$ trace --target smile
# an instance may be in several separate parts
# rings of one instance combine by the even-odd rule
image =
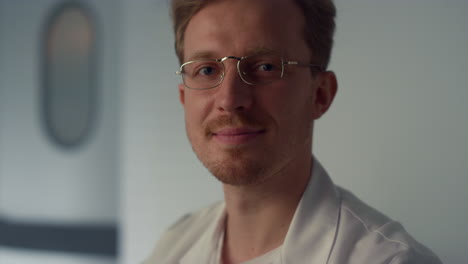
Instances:
[[[222,143],[230,145],[235,145],[244,144],[249,142],[261,135],[265,133],[265,130],[261,129],[239,128],[224,128],[226,129],[221,129],[213,133],[212,134],[213,138]]]

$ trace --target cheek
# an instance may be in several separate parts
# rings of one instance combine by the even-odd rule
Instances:
[[[191,107],[185,107],[185,117],[186,127],[188,131],[189,132],[193,132],[193,130],[197,129],[197,126],[200,126],[202,122],[200,114],[200,112],[195,109],[197,108]]]
[[[198,128],[202,127],[208,116],[210,111],[209,110],[210,105],[209,100],[205,97],[196,96],[190,95],[186,95],[185,100],[184,108],[186,125],[188,130],[194,130]]]
[[[296,87],[291,86],[290,92],[282,95],[280,99],[277,103],[281,111],[279,113],[282,120],[278,121],[288,125],[292,129],[298,129],[301,127],[310,126],[313,120],[314,106],[315,97],[313,91],[313,87],[295,86]]]
[[[192,107],[190,110],[186,108],[185,111],[185,126],[186,134],[188,138],[192,145],[192,146],[196,146],[200,145],[203,140],[204,135],[204,131],[201,119],[197,114],[198,112],[193,110]]]
[[[292,83],[286,87],[282,87],[283,89],[270,97],[270,108],[279,109],[286,115],[293,115],[304,114],[304,113],[312,110],[314,100],[314,96],[313,92],[312,87],[305,87],[297,83]]]

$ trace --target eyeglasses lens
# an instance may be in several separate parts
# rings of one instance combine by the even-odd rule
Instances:
[[[273,54],[260,54],[256,55],[250,56],[244,58],[239,61],[239,70],[240,76],[244,82],[253,85],[263,85],[281,79],[283,72],[283,63],[281,57]],[[182,66],[183,79],[186,86],[193,89],[207,89],[215,87],[221,83],[224,77],[224,63],[215,60],[203,59],[190,62]]]
[[[260,85],[270,83],[282,78],[283,65],[281,57],[273,54],[258,54],[260,55],[249,56],[240,61],[239,68],[241,73],[241,77],[248,83],[254,85]]]
[[[206,89],[214,87],[218,85],[222,80],[224,72],[224,67],[222,63],[214,60],[198,60],[187,64],[183,66],[182,70],[184,79],[185,85],[193,89]]]

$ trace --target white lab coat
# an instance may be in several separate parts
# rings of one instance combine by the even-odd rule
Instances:
[[[398,222],[392,220],[365,204],[348,191],[334,185],[328,175],[318,161],[314,159],[312,178],[305,191],[294,216],[281,249],[280,257],[274,264],[384,264],[440,264],[441,262],[431,251],[413,239]],[[184,217],[177,222],[164,234],[151,255],[143,264],[219,264],[219,236],[222,232],[225,214],[225,204],[221,202]]]

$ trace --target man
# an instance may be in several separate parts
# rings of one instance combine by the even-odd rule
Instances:
[[[169,264],[175,263],[192,264],[252,264],[351,263],[356,264],[373,263],[440,263],[437,257],[409,236],[401,226],[363,203],[347,191],[335,186],[311,152],[314,121],[322,116],[330,106],[337,91],[337,82],[334,73],[326,70],[330,57],[334,28],[335,7],[330,0],[173,0],[172,5],[176,39],[176,49],[181,65],[179,73],[183,78],[183,83],[179,85],[180,101],[184,107],[187,134],[195,153],[212,174],[223,183],[225,200],[181,219],[167,231],[146,263]]]

